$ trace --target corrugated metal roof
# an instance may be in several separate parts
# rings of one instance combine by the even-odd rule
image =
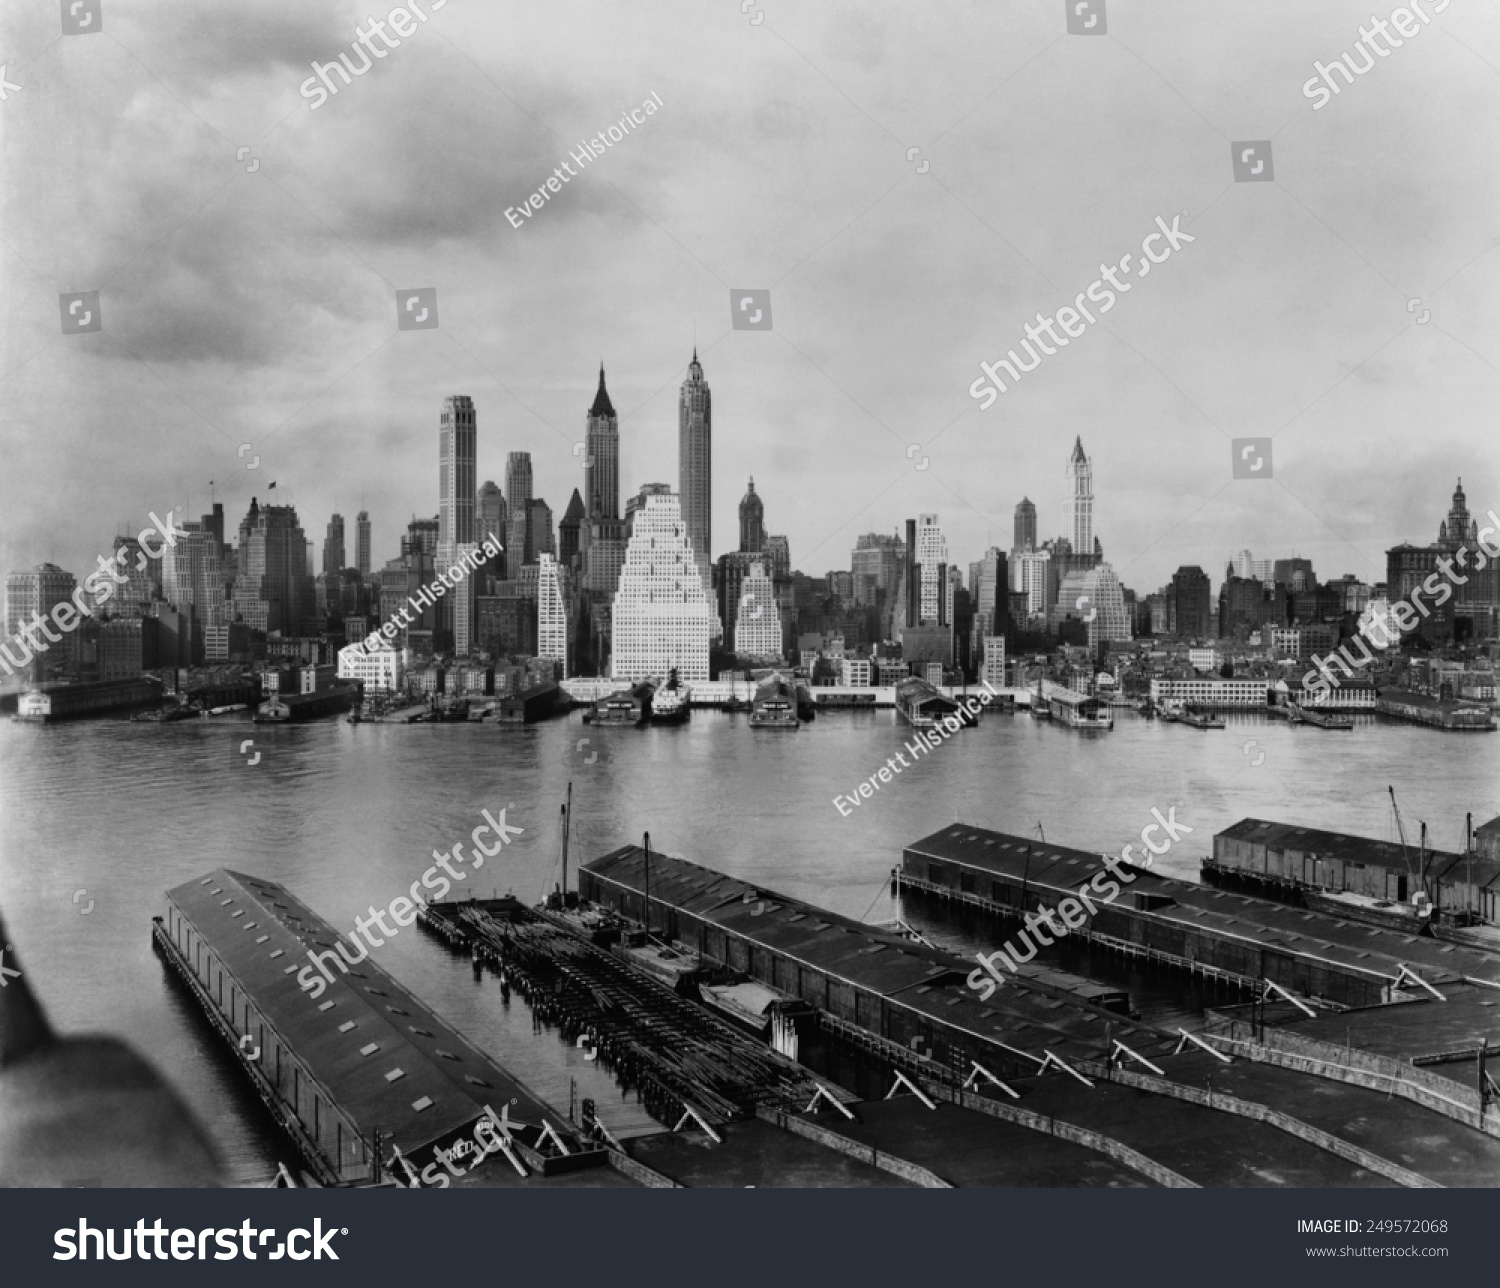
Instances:
[[[310,963],[307,953],[334,949],[335,930],[279,884],[222,868],[168,891],[166,896],[205,941],[242,992],[366,1138],[377,1127],[406,1154],[476,1120],[488,1102],[497,1110],[515,1096],[514,1119],[535,1124],[543,1116],[562,1132],[572,1129],[375,963],[370,956],[334,979],[316,1001],[297,982],[297,973]]]
[[[1301,954],[1334,963],[1348,971],[1394,981],[1403,962],[1418,970],[1430,983],[1443,984],[1470,977],[1500,985],[1500,960],[1479,950],[1462,949],[1450,954],[1438,941],[1342,919],[1135,869],[1135,878],[1116,906],[1129,908],[1128,895],[1155,895],[1171,901],[1150,914],[1249,944],[1270,947],[1285,946]],[[1100,855],[957,823],[907,847],[906,855],[942,860],[1014,878],[1023,875],[1031,888],[1064,896],[1104,867]]]
[[[906,937],[759,887],[686,860],[652,852],[650,899],[676,906],[745,939],[932,1018],[985,1038],[1038,1049],[1055,1048],[1063,1055],[1096,1056],[1106,1022],[1144,1052],[1170,1050],[1170,1039],[1115,1014],[1103,1015],[1078,1001],[1038,990],[1025,975],[1008,979],[1008,986],[985,1002],[965,982],[976,961],[917,944]],[[629,845],[582,866],[587,870],[639,892],[644,865],[641,848]],[[682,892],[682,900],[667,891]]]

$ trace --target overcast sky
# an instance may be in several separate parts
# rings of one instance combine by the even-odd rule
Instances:
[[[750,474],[803,572],[846,568],[857,535],[936,510],[956,563],[1011,542],[1013,507],[1026,494],[1037,504],[1043,537],[1060,531],[1063,468],[1076,434],[1094,461],[1097,533],[1125,585],[1147,593],[1187,562],[1218,576],[1235,551],[1312,557],[1318,575],[1384,578],[1384,549],[1400,540],[1432,541],[1460,473],[1475,512],[1500,504],[1494,413],[1500,382],[1500,258],[1496,246],[1500,8],[1458,0],[1319,111],[1301,90],[1313,63],[1351,51],[1369,4],[1108,0],[1104,37],[1067,35],[1064,0],[1011,3],[629,3],[452,1],[317,111],[298,92],[312,61],[334,61],[373,8],[319,0],[165,3],[96,0],[102,30],[63,37],[56,0],[7,0],[0,25],[8,98],[2,103],[0,563],[6,571],[50,559],[82,575],[115,534],[173,506],[207,509],[210,478],[233,531],[252,497],[294,502],[319,556],[329,515],[364,510],[373,516],[376,565],[394,556],[408,518],[437,513],[437,417],[444,394],[471,394],[478,410],[479,478],[503,482],[506,452],[531,451],[537,489],[559,517],[582,474],[575,454],[602,357],[620,419],[622,491],[677,478],[676,398],[695,340],[714,397],[714,556],[737,544],[736,508]],[[1182,210],[1194,238],[986,412],[967,393],[981,359],[999,359],[1038,311],[1051,315]],[[514,229],[506,218],[579,144],[655,93],[664,105]],[[1273,479],[1233,480],[1231,438],[1274,435]],[[1274,182],[1232,182],[1231,142],[1273,139]],[[770,288],[773,330],[731,330],[730,288]],[[102,331],[61,335],[58,294],[100,290]],[[436,288],[439,329],[397,331],[396,291]]]

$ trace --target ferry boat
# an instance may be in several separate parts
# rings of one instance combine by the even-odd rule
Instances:
[[[797,696],[793,687],[787,680],[778,674],[773,674],[761,683],[756,692],[749,720],[751,727],[796,730],[799,726],[797,707]]]
[[[1414,894],[1410,902],[1388,900],[1348,891],[1325,890],[1304,890],[1304,899],[1309,909],[1344,919],[1396,930],[1417,936],[1430,928],[1432,905],[1427,896],[1420,892]]]
[[[680,681],[676,668],[669,671],[665,685],[656,690],[653,698],[650,717],[653,723],[680,723],[689,719],[690,711],[691,687]]]
[[[1047,700],[1047,707],[1053,719],[1073,728],[1111,730],[1113,726],[1113,711],[1107,700],[1061,688],[1054,688]]]

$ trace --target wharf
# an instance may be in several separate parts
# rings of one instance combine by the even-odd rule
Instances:
[[[1019,975],[984,1003],[964,981],[969,962],[680,859],[651,853],[649,913],[653,927],[688,953],[739,972],[812,1006],[823,1033],[865,1050],[912,1082],[894,1089],[901,1112],[867,1101],[845,1105],[850,1114],[764,1103],[757,1112],[790,1130],[814,1117],[832,1148],[871,1149],[880,1160],[899,1159],[922,1184],[1053,1184],[1064,1173],[1074,1184],[1148,1182],[1167,1185],[1429,1186],[1442,1183],[1412,1160],[1448,1178],[1471,1174],[1486,1184],[1499,1151],[1481,1133],[1497,1134],[1453,1098],[1412,1101],[1386,1113],[1387,1086],[1352,1082],[1311,1062],[1274,1061],[1250,1046],[1222,1059],[1193,1045],[1195,1038],[1131,1022],[1095,1006],[1040,991],[1035,981]],[[646,915],[644,854],[625,847],[582,866],[582,895],[626,917]],[[973,1114],[998,1118],[1039,1135],[1021,1137],[1044,1154],[1010,1151],[1016,1170],[1006,1173],[1005,1149],[978,1127]],[[1080,1146],[1134,1175],[1095,1171],[1050,1151],[1064,1144]],[[1235,1086],[1253,1094],[1227,1094],[1208,1064],[1237,1069]],[[1414,1154],[1383,1124],[1390,1118],[1424,1142]],[[939,1108],[919,1108],[911,1083],[922,1088]],[[1315,1122],[1303,1117],[1303,1107],[1316,1100]],[[1371,1014],[1387,1015],[1412,1009],[1398,1004]],[[1229,1045],[1227,1037],[1204,1037],[1216,1047]]]
[[[1500,959],[1492,954],[1351,921],[1134,869],[1134,880],[1074,935],[1105,947],[1247,987],[1262,988],[1265,980],[1332,1006],[1363,1006],[1427,995],[1422,982],[1440,991],[1469,982],[1500,990]],[[902,855],[902,886],[1013,918],[1041,906],[1054,907],[1104,868],[1100,855],[965,825],[952,825],[908,847]]]
[[[1472,704],[1445,700],[1412,691],[1396,689],[1380,690],[1375,709],[1378,714],[1448,731],[1493,731],[1496,727],[1489,708]]]
[[[168,891],[166,916],[154,920],[153,944],[202,1009],[273,1116],[290,1136],[321,1183],[362,1185],[418,1174],[430,1186],[444,1173],[438,1155],[475,1138],[477,1124],[499,1105],[510,1128],[513,1156],[495,1155],[473,1173],[475,1182],[509,1184],[506,1172],[548,1179],[607,1162],[606,1153],[579,1139],[575,1129],[505,1069],[487,1057],[364,954],[344,974],[334,929],[278,884],[222,868]],[[321,955],[334,981],[327,984],[309,961],[309,952]]]
[[[611,951],[583,937],[575,926],[517,906],[500,907],[482,902],[435,905],[425,911],[421,924],[446,939],[452,949],[473,955],[476,972],[487,967],[500,975],[505,987],[515,987],[544,1022],[557,1024],[565,1039],[588,1044],[604,1067],[615,1069],[641,1092],[651,1114],[671,1126],[690,1106],[714,1124],[752,1117],[759,1102],[807,1101],[816,1090],[808,1071],[681,996],[638,954]]]

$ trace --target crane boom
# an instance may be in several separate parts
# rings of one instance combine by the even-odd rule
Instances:
[[[1417,874],[1413,872],[1403,823],[1396,800],[1393,786],[1387,786],[1390,797],[1397,830],[1402,849],[1403,857],[1409,878],[1421,888],[1422,883]]]

